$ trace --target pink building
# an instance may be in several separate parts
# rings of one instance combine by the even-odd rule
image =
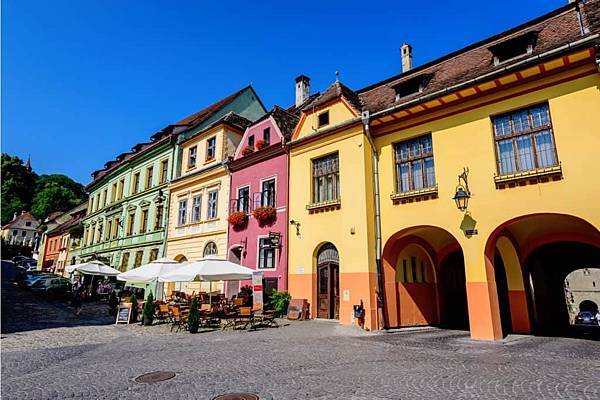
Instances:
[[[246,130],[233,159],[228,165],[231,175],[229,231],[228,240],[228,255],[230,260],[264,273],[264,290],[267,295],[273,290],[287,290],[287,254],[288,206],[288,157],[285,145],[298,121],[298,117],[276,105],[270,112],[258,120]],[[228,298],[239,290],[238,284],[232,282],[227,287]]]

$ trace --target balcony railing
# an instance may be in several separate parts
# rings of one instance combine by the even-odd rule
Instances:
[[[232,199],[230,202],[229,213],[240,211],[246,212],[247,214],[251,214],[256,208],[269,206],[274,208],[276,205],[276,196],[274,191],[265,191],[261,192],[256,192],[252,194],[251,198],[242,198]]]

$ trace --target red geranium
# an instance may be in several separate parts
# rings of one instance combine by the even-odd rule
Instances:
[[[251,146],[247,146],[242,150],[242,154],[245,156],[246,156],[253,153],[254,152],[254,148]]]
[[[232,225],[234,229],[242,229],[247,225],[248,219],[248,215],[245,213],[241,211],[238,211],[231,213],[228,218],[228,222]]]
[[[259,140],[256,142],[256,146],[258,150],[261,150],[269,146],[269,143],[263,140]]]
[[[256,218],[261,226],[264,225],[271,224],[275,221],[277,216],[275,207],[265,206],[267,207],[259,207],[254,210],[253,213],[254,218]]]

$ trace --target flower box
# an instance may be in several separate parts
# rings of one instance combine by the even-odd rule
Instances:
[[[261,226],[271,224],[276,221],[277,215],[275,207],[265,206],[267,207],[258,207],[253,211],[253,215],[257,220]]]
[[[248,215],[244,212],[240,211],[236,211],[236,212],[231,213],[228,218],[228,222],[232,225],[235,230],[240,230],[245,228],[248,222]]]
[[[242,151],[242,155],[245,156],[246,156],[253,153],[254,152],[254,148],[251,146],[246,146]]]

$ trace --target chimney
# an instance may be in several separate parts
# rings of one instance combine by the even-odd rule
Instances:
[[[296,79],[295,102],[295,106],[298,107],[306,101],[310,95],[310,78],[304,75],[299,75]]]
[[[402,69],[402,73],[405,73],[412,69],[412,46],[411,46],[405,42],[401,47],[401,57]]]

